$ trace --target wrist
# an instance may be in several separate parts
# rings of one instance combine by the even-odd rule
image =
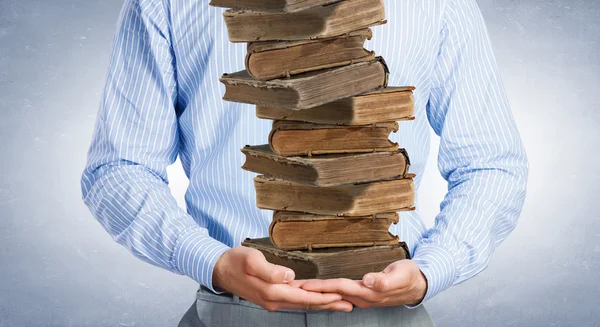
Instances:
[[[213,286],[213,281],[214,269],[217,261],[230,247],[212,238],[204,230],[194,228],[186,231],[179,235],[177,239],[173,256],[173,264],[179,273],[186,275],[213,291],[218,293]]]
[[[416,305],[406,305],[410,308],[414,308],[432,298],[439,293],[453,285],[457,278],[458,273],[454,259],[449,251],[439,245],[433,244],[420,244],[416,249],[414,254],[411,260],[417,264],[426,284],[425,294],[422,300]]]
[[[227,280],[226,274],[227,270],[226,268],[228,259],[228,251],[223,252],[216,262],[213,270],[212,281],[212,286],[215,291],[222,292],[226,291],[225,281]]]
[[[414,292],[415,296],[415,300],[411,303],[407,305],[411,306],[417,306],[421,304],[427,293],[428,287],[428,282],[426,277],[424,273],[419,269],[418,272],[418,276],[416,281],[415,282],[415,290]]]

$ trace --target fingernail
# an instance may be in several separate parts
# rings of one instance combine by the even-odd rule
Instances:
[[[290,275],[289,271],[286,271],[284,275],[283,283],[284,281],[284,283],[288,283],[290,281],[289,279]]]
[[[369,287],[373,286],[374,282],[374,278],[372,276],[368,275],[367,275],[364,280],[364,284]]]

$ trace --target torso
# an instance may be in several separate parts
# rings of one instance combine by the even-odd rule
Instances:
[[[240,169],[245,157],[239,150],[246,144],[266,144],[272,122],[255,118],[254,106],[223,101],[224,86],[219,82],[220,75],[244,69],[244,58],[246,54],[246,43],[229,43],[226,28],[221,15],[224,9],[210,7],[207,1],[176,0],[171,10],[172,37],[176,60],[180,102],[185,109],[179,119],[181,144],[180,155],[186,173],[190,179],[190,187],[186,195],[188,211],[203,226],[211,227],[213,237],[230,246],[238,245],[245,237],[261,237],[266,235],[272,212],[256,208],[253,181],[254,174]],[[395,0],[385,0],[388,24],[373,28],[373,37],[365,47],[384,57],[390,69],[389,86],[413,85],[417,88],[414,95],[416,121],[400,122],[400,130],[390,138],[408,150],[411,160],[411,172],[417,175],[415,182],[418,187],[428,157],[430,128],[428,123],[426,111],[430,90],[430,75],[439,50],[440,32],[441,1]],[[392,227],[392,231],[409,243],[410,249],[424,231],[424,226],[417,212],[403,213],[399,224]]]

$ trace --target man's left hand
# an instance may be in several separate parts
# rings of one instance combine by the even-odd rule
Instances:
[[[416,263],[407,259],[394,262],[387,267],[381,272],[370,273],[365,275],[361,281],[357,280],[343,279],[315,280],[298,280],[290,283],[307,291],[321,292],[326,293],[338,293],[342,295],[344,300],[348,301],[360,308],[407,305],[415,305],[420,303],[426,294],[427,288],[427,281]]]

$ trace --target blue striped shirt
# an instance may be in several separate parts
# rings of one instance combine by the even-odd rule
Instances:
[[[272,213],[256,208],[252,174],[239,168],[245,159],[239,148],[247,144],[265,144],[272,122],[256,119],[253,106],[221,101],[225,89],[218,81],[220,74],[243,70],[246,45],[229,43],[221,9],[207,6],[209,1],[187,0],[126,0],[119,18],[107,78],[86,168],[82,178],[83,199],[93,214],[111,236],[141,259],[179,274],[184,274],[212,289],[212,276],[215,263],[221,254],[248,237],[265,237]],[[390,86],[415,85],[415,122],[401,122],[400,131],[391,137],[411,155],[411,172],[417,175],[414,185],[419,186],[430,149],[430,127],[440,138],[438,165],[441,174],[449,184],[433,228],[427,229],[417,212],[401,212],[401,221],[390,230],[408,243],[411,254],[428,280],[427,300],[451,286],[473,277],[486,267],[494,250],[514,228],[524,200],[528,170],[527,161],[500,77],[482,17],[475,0],[385,0],[388,24],[374,28],[374,38],[366,45],[385,58],[390,68]],[[169,189],[166,168],[179,157],[190,182],[185,198],[188,210],[179,208]]]

